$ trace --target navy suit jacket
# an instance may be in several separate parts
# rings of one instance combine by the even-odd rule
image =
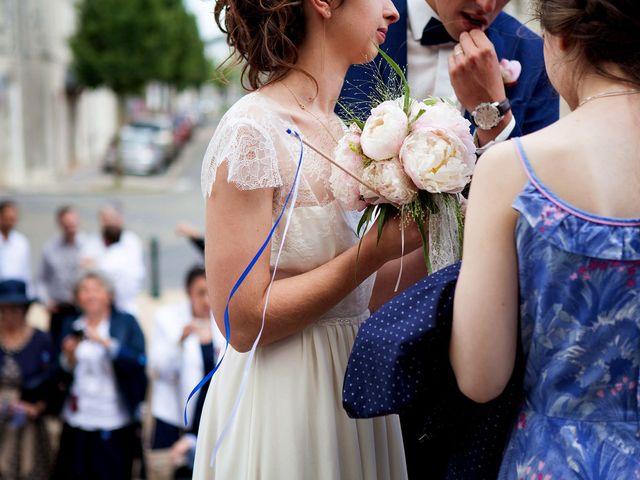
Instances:
[[[147,377],[145,371],[146,360],[144,335],[136,319],[131,315],[113,308],[110,318],[110,336],[118,342],[119,347],[115,356],[112,360],[116,381],[125,404],[131,415],[135,418],[138,412],[138,408],[145,398],[147,386]],[[73,322],[79,317],[72,317],[65,320],[62,331],[62,339],[72,333]],[[73,374],[62,372],[62,381],[65,395],[73,379]]]
[[[559,99],[546,74],[543,56],[543,43],[541,38],[510,15],[501,12],[486,32],[494,46],[499,59],[518,60],[522,66],[522,72],[516,84],[506,88],[506,94],[510,101],[516,126],[509,137],[519,137],[536,131],[558,120],[559,116]],[[377,80],[372,77],[371,67],[353,66],[348,71],[342,93],[343,102],[354,111],[362,111],[362,102],[368,103]],[[393,0],[400,14],[400,20],[390,26],[386,40],[382,47],[401,67],[407,68],[407,49],[406,42],[407,20],[407,9],[406,0]],[[384,60],[379,57],[374,61],[380,66],[378,69],[385,81],[391,70],[385,65]]]

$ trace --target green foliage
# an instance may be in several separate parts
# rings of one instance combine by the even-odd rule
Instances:
[[[185,9],[180,0],[80,0],[77,6],[78,29],[69,41],[73,56],[73,67],[80,83],[89,87],[107,86],[121,96],[140,92],[149,81],[163,81],[179,89],[202,84],[208,78],[210,67],[204,55],[204,46],[199,37],[195,20]]]
[[[365,210],[363,214],[360,219],[356,231],[357,236],[361,236],[361,231],[363,235],[372,219],[373,214],[376,207],[375,205],[368,205]]]
[[[403,107],[404,112],[409,116],[410,110],[410,88],[408,82],[404,73],[398,64],[385,52],[378,46],[377,48],[379,53],[395,72],[401,80],[404,92]]]
[[[203,42],[200,38],[195,17],[184,8],[181,0],[159,0],[162,5],[161,12],[161,20],[165,34],[162,38],[162,48],[163,54],[160,59],[160,73],[159,80],[174,86],[179,90],[191,87],[199,87],[211,77],[213,64],[206,58],[204,53],[205,47]]]
[[[353,111],[345,104],[338,100],[337,104],[341,110],[341,117],[347,125],[355,123],[361,131],[364,127],[365,122],[359,118],[357,113]]]

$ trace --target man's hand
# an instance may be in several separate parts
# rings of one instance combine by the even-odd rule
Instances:
[[[75,366],[76,362],[75,352],[77,347],[80,342],[79,338],[73,335],[69,335],[64,338],[62,345],[62,352],[66,359],[69,366],[73,368]]]
[[[79,264],[82,270],[89,270],[96,269],[97,267],[97,263],[96,259],[89,257],[84,257],[80,259]]]
[[[193,333],[196,331],[197,327],[195,323],[191,322],[184,326],[180,340],[180,343],[184,342],[186,339],[188,337]]]
[[[451,82],[457,97],[467,111],[471,112],[482,102],[499,102],[507,98],[498,59],[493,45],[482,30],[473,30],[469,32],[463,32],[460,36],[460,43],[454,47],[454,52],[449,59],[449,69]],[[512,113],[510,110],[495,128],[488,130],[477,129],[479,147],[492,141],[506,128],[512,118]]]
[[[111,339],[106,337],[101,336],[98,331],[98,327],[94,325],[88,325],[85,331],[86,338],[97,343],[102,344],[105,348],[110,349],[112,345]]]
[[[183,328],[183,331],[180,340],[181,343],[185,341],[191,334],[196,334],[198,338],[200,344],[207,344],[211,342],[213,337],[211,329],[211,325],[208,319],[200,319],[198,320],[193,320]]]
[[[501,101],[506,98],[505,88],[502,78],[498,59],[493,45],[482,30],[473,30],[469,32],[463,32],[460,36],[460,43],[454,47],[454,52],[449,59],[449,70],[451,82],[457,97],[466,110],[472,112],[479,103]]]
[[[182,437],[173,444],[170,451],[170,455],[172,463],[175,467],[179,466],[185,463],[185,457],[188,452],[193,446],[191,442],[187,436],[183,435]]]
[[[22,401],[15,401],[11,406],[13,413],[23,413],[30,419],[35,419],[39,417],[44,410],[45,406],[44,402],[33,403]]]

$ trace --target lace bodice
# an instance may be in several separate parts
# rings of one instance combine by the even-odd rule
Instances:
[[[202,172],[202,190],[205,195],[210,195],[216,176],[217,168],[227,160],[228,166],[227,181],[235,183],[240,189],[275,188],[273,212],[279,212],[291,187],[300,153],[300,142],[287,133],[287,129],[299,130],[285,110],[284,112],[277,103],[258,91],[245,96],[230,108],[221,120],[205,154]],[[325,205],[333,200],[328,181],[331,171],[331,165],[313,151],[305,148],[297,206]],[[327,143],[325,136],[310,139],[314,144],[328,153],[332,152],[333,145]]]
[[[212,193],[218,167],[227,161],[227,181],[232,182],[241,189],[273,188],[273,221],[277,217],[292,186],[301,150],[300,141],[289,135],[287,129],[299,131],[291,118],[277,103],[258,91],[248,94],[231,107],[222,118],[206,151],[202,168],[202,191],[206,197]],[[356,243],[355,227],[359,218],[357,212],[346,212],[332,196],[329,185],[331,165],[316,153],[305,147],[303,154],[298,196],[277,271],[283,276],[290,276],[311,270],[327,262]],[[362,314],[367,308],[374,278],[368,279],[323,318],[354,317]],[[271,248],[271,265],[273,269],[285,224],[284,217],[273,237]],[[332,153],[332,145],[323,144],[320,138],[308,139],[328,154]]]

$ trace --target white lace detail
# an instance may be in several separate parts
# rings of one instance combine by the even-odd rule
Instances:
[[[287,128],[297,129],[287,114],[277,112],[278,105],[258,91],[244,96],[223,117],[207,149],[202,166],[202,192],[206,197],[211,194],[216,178],[216,170],[226,160],[228,168],[227,182],[232,182],[242,189],[274,188],[273,207],[273,221],[280,212],[286,197],[292,186],[300,153],[300,141],[286,133]],[[331,193],[329,183],[332,165],[305,146],[298,195],[278,267],[279,277],[293,276],[314,269],[339,255],[358,241],[355,229],[361,214],[344,211]],[[337,305],[324,315],[317,325],[339,325],[355,324],[368,315],[368,305],[375,278],[373,274]],[[271,243],[271,255],[272,269],[285,225],[283,221],[276,230]],[[328,154],[332,154],[332,145],[323,136],[309,140]]]
[[[206,197],[210,195],[215,182],[217,169],[226,160],[228,164],[228,172],[227,181],[235,183],[240,189],[247,190],[261,188],[277,188],[283,184],[278,170],[276,151],[272,141],[268,134],[261,125],[242,116],[230,115],[231,109],[222,119],[206,150],[202,170],[202,190]]]
[[[215,183],[217,168],[227,160],[228,170],[227,182],[232,182],[242,189],[274,188],[274,212],[280,210],[292,185],[300,153],[300,142],[288,134],[287,129],[296,129],[289,116],[276,111],[277,105],[258,91],[241,98],[222,118],[206,151],[202,168],[201,184],[203,195],[209,196]],[[325,205],[333,201],[328,182],[331,167],[329,163],[310,150],[305,148],[297,206]],[[325,143],[321,140],[313,139],[313,144],[332,154],[332,145]]]

